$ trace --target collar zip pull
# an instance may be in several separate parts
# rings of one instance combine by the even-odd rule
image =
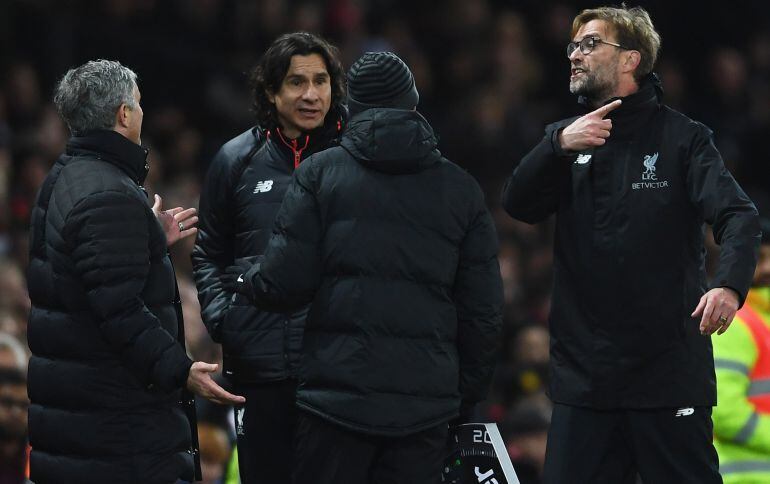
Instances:
[[[303,147],[297,150],[297,140],[292,140],[293,147],[294,153],[294,165],[295,169],[298,167],[301,161],[301,156],[302,152],[306,149],[309,143],[309,135],[306,135],[305,139],[305,143]]]

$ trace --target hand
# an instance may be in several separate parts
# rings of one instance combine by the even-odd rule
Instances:
[[[162,209],[162,199],[159,195],[155,194],[155,202],[152,209],[161,225],[166,236],[168,246],[172,245],[181,239],[191,236],[197,233],[195,226],[199,220],[196,215],[197,211],[195,208],[184,209],[181,207],[177,207],[164,211]]]
[[[247,400],[242,396],[233,395],[225,390],[212,379],[211,374],[217,371],[218,365],[198,361],[193,363],[189,371],[186,385],[188,389],[196,394],[216,403],[221,404],[242,404]]]
[[[235,263],[235,265],[227,267],[224,274],[220,278],[224,290],[233,294],[238,293],[249,297],[251,291],[249,281],[246,280],[245,273],[249,271],[252,266],[247,262],[242,260]]]
[[[702,296],[696,308],[691,315],[693,317],[701,317],[700,328],[701,335],[712,335],[716,330],[718,335],[723,334],[729,327],[739,307],[739,295],[732,289],[724,287],[720,287],[712,289]]]
[[[568,152],[579,152],[587,149],[605,144],[606,140],[610,135],[610,131],[612,127],[612,121],[608,119],[603,119],[607,114],[621,105],[622,101],[618,99],[595,110],[577,119],[559,133],[558,139],[562,149]]]

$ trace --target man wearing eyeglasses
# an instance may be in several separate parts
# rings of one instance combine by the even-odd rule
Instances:
[[[716,404],[714,365],[709,334],[725,332],[745,299],[755,267],[760,236],[757,210],[725,167],[709,128],[663,105],[661,84],[652,72],[661,40],[645,9],[621,7],[584,10],[574,20],[567,52],[571,67],[570,92],[578,95],[588,114],[547,125],[545,136],[518,164],[504,187],[503,204],[512,217],[533,224],[556,214],[553,303],[550,318],[551,346],[551,379],[549,393],[555,404],[548,442],[544,479],[545,483],[634,483],[638,472],[645,483],[721,483],[717,455],[712,444],[711,408]],[[704,264],[704,223],[710,224],[722,253],[709,285]]]

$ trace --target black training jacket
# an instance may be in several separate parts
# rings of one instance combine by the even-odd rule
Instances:
[[[283,202],[264,261],[246,275],[256,290],[257,305],[283,309],[312,303],[305,330],[302,378],[298,392],[298,407],[354,431],[383,435],[406,435],[446,422],[457,415],[461,402],[468,404],[485,399],[496,359],[501,325],[502,286],[497,257],[498,244],[494,225],[477,182],[463,170],[441,156],[430,124],[414,110],[370,109],[353,117],[340,145],[316,154],[300,166]]]
[[[641,408],[716,405],[714,365],[710,337],[699,334],[699,320],[690,316],[708,287],[704,260],[704,223],[710,224],[722,252],[711,286],[724,286],[738,291],[742,303],[752,279],[760,237],[757,210],[726,169],[708,128],[661,104],[659,85],[650,79],[608,116],[614,124],[606,144],[586,152],[567,154],[560,149],[556,134],[576,117],[547,126],[544,139],[518,163],[503,191],[504,208],[515,218],[534,224],[555,213],[554,282],[551,315],[551,371],[550,394],[554,402],[597,408]]]
[[[183,346],[183,323],[173,267],[168,256],[165,236],[140,185],[146,174],[146,151],[114,131],[94,131],[83,137],[73,137],[45,180],[32,213],[32,236],[28,284],[32,305],[27,336],[32,354],[29,364],[29,435],[31,447],[31,479],[37,483],[169,483],[181,478],[192,481],[195,449],[191,447],[194,418],[186,391],[182,393],[191,364]]]
[[[296,376],[307,307],[284,312],[270,312],[257,309],[241,298],[234,299],[222,289],[220,278],[226,268],[241,260],[253,262],[261,259],[270,236],[275,218],[296,166],[311,154],[327,147],[333,143],[342,127],[343,116],[329,113],[327,125],[293,140],[286,139],[278,129],[266,130],[254,127],[224,144],[212,161],[204,182],[200,202],[198,233],[192,259],[203,320],[213,340],[223,345],[224,374],[232,380],[240,382],[274,381]]]

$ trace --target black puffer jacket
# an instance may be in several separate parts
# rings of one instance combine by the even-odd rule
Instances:
[[[193,478],[193,454],[190,423],[179,402],[191,363],[180,343],[183,328],[174,272],[167,251],[165,236],[140,186],[146,174],[146,151],[114,131],[95,131],[87,136],[73,138],[44,183],[32,216],[32,240],[28,282],[32,305],[28,334],[32,355],[29,366],[31,477],[34,482],[103,483],[164,483]]]
[[[255,127],[224,144],[211,163],[201,195],[199,231],[192,257],[203,320],[213,340],[223,345],[224,373],[231,379],[241,382],[271,381],[296,376],[307,308],[296,308],[292,311],[275,313],[259,310],[240,297],[232,301],[232,294],[223,291],[220,280],[225,268],[241,260],[252,262],[260,260],[270,237],[276,214],[294,173],[295,166],[311,154],[330,145],[341,129],[343,117],[330,114],[326,125],[295,140],[286,140],[277,129],[268,131]]]
[[[339,146],[314,155],[299,168],[276,219],[276,227],[263,262],[247,274],[258,305],[276,308],[296,307],[313,301],[305,330],[303,372],[298,397],[299,407],[358,432],[385,435],[405,435],[445,422],[457,415],[461,402],[474,403],[485,398],[495,361],[501,320],[502,296],[495,229],[479,186],[469,174],[439,155],[433,130],[417,111],[370,109],[354,117]]]

